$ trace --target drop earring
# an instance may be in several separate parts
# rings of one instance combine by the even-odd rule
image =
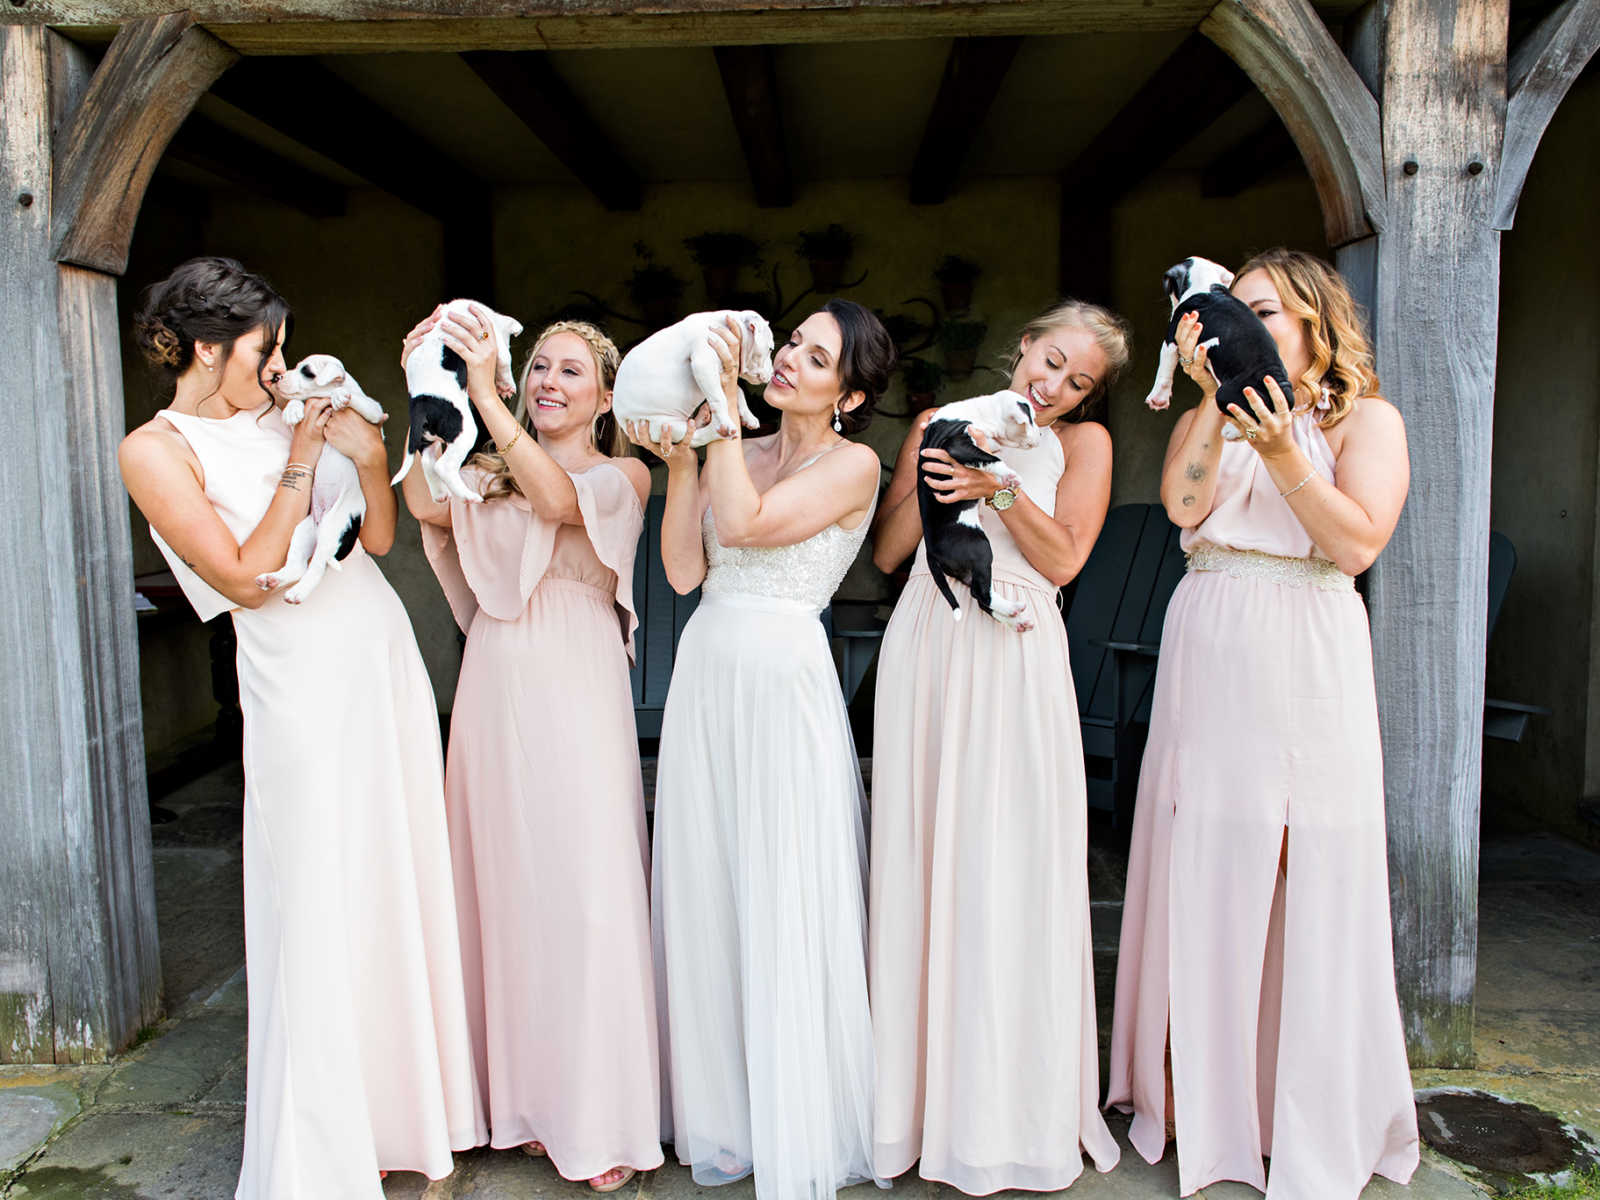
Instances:
[[[842,432],[842,425],[840,411],[836,405],[834,409],[832,424],[833,429],[837,432]]]

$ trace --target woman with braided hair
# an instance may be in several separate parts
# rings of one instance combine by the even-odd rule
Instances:
[[[407,506],[422,524],[424,547],[467,640],[452,714],[446,793],[469,1008],[477,1065],[495,1145],[549,1158],[562,1175],[608,1193],[662,1162],[656,1023],[650,944],[646,836],[629,667],[636,621],[632,600],[633,561],[651,481],[644,462],[627,456],[609,407],[620,355],[610,339],[589,323],[560,321],[542,331],[521,374],[515,415],[495,391],[497,343],[486,313],[475,308],[471,318],[445,317],[444,340],[466,363],[468,392],[498,450],[472,458],[463,476],[485,502],[433,501],[420,471],[402,483]],[[437,312],[408,335],[402,362],[438,317]]]
[[[436,704],[407,614],[370,556],[388,551],[397,516],[381,434],[352,410],[331,413],[326,399],[313,399],[292,433],[279,416],[270,382],[281,372],[288,307],[267,282],[229,258],[199,258],[145,291],[135,321],[136,342],[174,390],[169,406],[125,438],[119,453],[122,478],[202,621],[230,612],[237,635],[244,766],[243,859],[249,1022],[244,1150],[236,1200],[381,1197],[380,1170],[413,1170],[438,1179],[452,1170],[452,1154],[487,1138],[473,1076],[446,836]],[[292,531],[309,511],[312,478],[325,443],[355,462],[368,507],[357,546],[299,607],[255,582],[284,563]]]

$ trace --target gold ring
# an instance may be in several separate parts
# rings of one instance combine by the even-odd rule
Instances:
[[[1244,430],[1244,435],[1247,440],[1253,441],[1257,439],[1258,434],[1256,430],[1248,428]]]
[[[487,340],[489,336],[488,331],[480,331],[479,340]]]

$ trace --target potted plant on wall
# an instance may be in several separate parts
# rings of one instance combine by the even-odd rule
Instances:
[[[853,250],[855,236],[838,223],[830,223],[825,229],[799,232],[799,252],[809,263],[812,289],[819,293],[836,291],[842,282],[844,271]]]
[[[946,373],[953,378],[964,378],[972,374],[976,366],[977,355],[987,330],[987,323],[968,320],[948,320],[941,325],[938,338],[945,360]]]
[[[901,364],[908,408],[913,413],[920,412],[938,403],[938,394],[943,382],[944,371],[938,364],[926,359],[911,357],[903,360]]]
[[[759,243],[744,234],[726,231],[710,231],[685,239],[684,244],[702,270],[707,299],[716,307],[725,307],[727,297],[737,290],[739,272],[743,267],[756,265],[759,261]]]
[[[939,284],[943,306],[948,313],[964,313],[971,308],[975,280],[981,273],[981,269],[977,264],[953,255],[948,255],[940,261],[934,272],[934,278]]]
[[[630,299],[650,328],[658,329],[671,324],[678,319],[679,304],[686,288],[686,281],[669,267],[647,263],[635,268],[626,286]]]

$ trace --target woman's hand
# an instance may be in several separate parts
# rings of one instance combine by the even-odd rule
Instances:
[[[920,452],[920,468],[928,477],[928,483],[938,501],[946,504],[972,500],[987,500],[1006,484],[989,472],[970,468],[958,463],[943,449],[927,449]],[[993,446],[981,431],[972,429],[969,433],[975,445],[986,453],[994,453]]]
[[[422,321],[403,337],[400,363],[403,371],[406,366],[410,355],[420,343],[424,336],[438,321],[445,307],[441,303]]]
[[[329,412],[323,427],[326,444],[341,452],[361,469],[387,470],[387,454],[380,429],[381,424],[387,421],[388,413],[384,414],[378,425],[372,424],[351,408]]]
[[[1201,344],[1203,329],[1196,312],[1191,311],[1180,318],[1175,338],[1179,356],[1179,365],[1183,367],[1185,373],[1201,390],[1207,403],[1213,403],[1218,389],[1218,383],[1207,365],[1207,348]]]
[[[1240,431],[1249,445],[1263,458],[1269,459],[1293,452],[1297,449],[1292,436],[1293,416],[1292,407],[1275,380],[1269,377],[1264,381],[1275,407],[1269,412],[1256,389],[1247,387],[1243,392],[1251,411],[1247,413],[1237,404],[1229,404],[1229,413],[1233,423]]]
[[[629,441],[653,454],[667,464],[669,468],[684,465],[686,459],[695,459],[696,455],[688,435],[676,443],[664,439],[659,442],[649,440],[649,428],[646,422],[628,420],[621,423],[624,432]]]
[[[468,314],[446,313],[440,318],[439,325],[445,345],[459,355],[466,364],[468,393],[472,398],[499,396],[496,379],[498,343],[490,315],[477,304],[470,304]]]
[[[304,404],[304,414],[300,422],[293,427],[288,461],[314,468],[322,450],[326,431],[326,425],[332,413],[331,400],[326,396],[309,398]]]
[[[717,352],[721,366],[720,380],[724,394],[733,410],[735,417],[733,423],[737,430],[742,425],[737,416],[739,371],[742,360],[742,330],[738,321],[731,315],[725,318],[723,326],[713,326],[708,335],[708,341]]]

